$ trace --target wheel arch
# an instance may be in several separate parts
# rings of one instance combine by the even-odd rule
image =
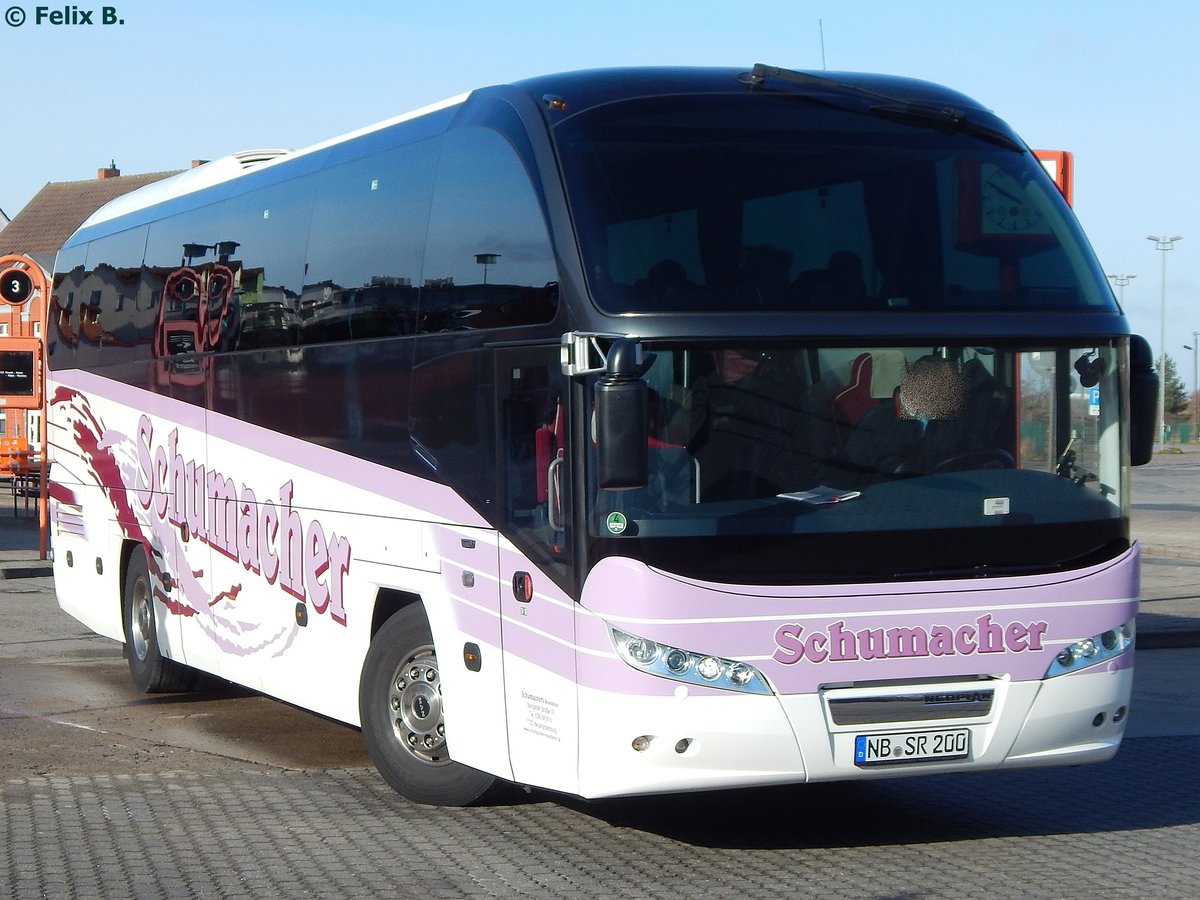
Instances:
[[[147,555],[147,561],[149,565],[149,555],[143,543],[134,539],[126,538],[122,542],[120,547],[118,577],[118,590],[115,598],[118,613],[123,623],[124,617],[124,602],[128,572],[129,561],[134,553],[139,551]]]
[[[378,632],[389,619],[405,608],[414,604],[424,604],[421,595],[414,592],[390,588],[380,588],[377,594],[372,614],[372,619],[369,636],[372,641]]]

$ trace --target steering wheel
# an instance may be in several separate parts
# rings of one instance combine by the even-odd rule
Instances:
[[[969,451],[943,459],[933,466],[930,472],[935,473],[955,472],[979,469],[1011,469],[1016,467],[1015,460],[1010,453],[1000,448],[993,447]]]

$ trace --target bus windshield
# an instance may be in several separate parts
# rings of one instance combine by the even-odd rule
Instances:
[[[841,108],[798,96],[758,94],[646,98],[602,106],[565,119],[554,130],[594,302],[607,312],[883,311],[936,310],[1116,310],[1115,302],[1068,207],[1034,157],[1007,139],[998,120],[994,140],[981,127],[959,130],[935,126],[926,118],[896,116],[882,108]]]
[[[647,483],[631,491],[592,489],[588,524],[594,553],[634,556],[675,573],[725,580],[801,582],[922,576],[957,571],[987,573],[1052,569],[1110,555],[1125,539],[1126,484],[1117,342],[1055,346],[834,346],[806,345],[692,346],[646,345],[655,356],[645,376],[650,398]],[[703,552],[705,540],[713,541],[714,553]]]

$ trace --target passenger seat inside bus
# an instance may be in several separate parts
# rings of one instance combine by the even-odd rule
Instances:
[[[820,430],[813,425],[828,418],[828,404],[821,415],[811,404],[805,381],[791,354],[740,348],[725,348],[714,351],[708,359],[709,369],[692,384],[693,406],[697,412],[694,438],[686,442],[698,461],[702,501],[740,500],[772,496],[780,492],[812,487],[820,469],[818,464],[827,454],[820,441]]]
[[[862,353],[851,363],[849,383],[834,398],[834,419],[846,429],[852,429],[866,413],[893,399],[894,393],[899,386],[906,373],[906,360],[902,351],[891,349],[880,349]]]

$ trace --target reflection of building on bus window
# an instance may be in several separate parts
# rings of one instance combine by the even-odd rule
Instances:
[[[169,273],[164,280],[163,289],[164,302],[160,304],[153,341],[154,356],[211,351],[223,346],[228,336],[236,333],[238,322],[237,309],[234,300],[237,279],[233,270],[223,263],[210,263],[197,267],[182,267]]]
[[[93,302],[80,305],[80,312],[79,333],[82,338],[98,346],[130,346],[129,342],[122,339],[105,329],[101,321],[102,308],[98,296],[93,296]]]

